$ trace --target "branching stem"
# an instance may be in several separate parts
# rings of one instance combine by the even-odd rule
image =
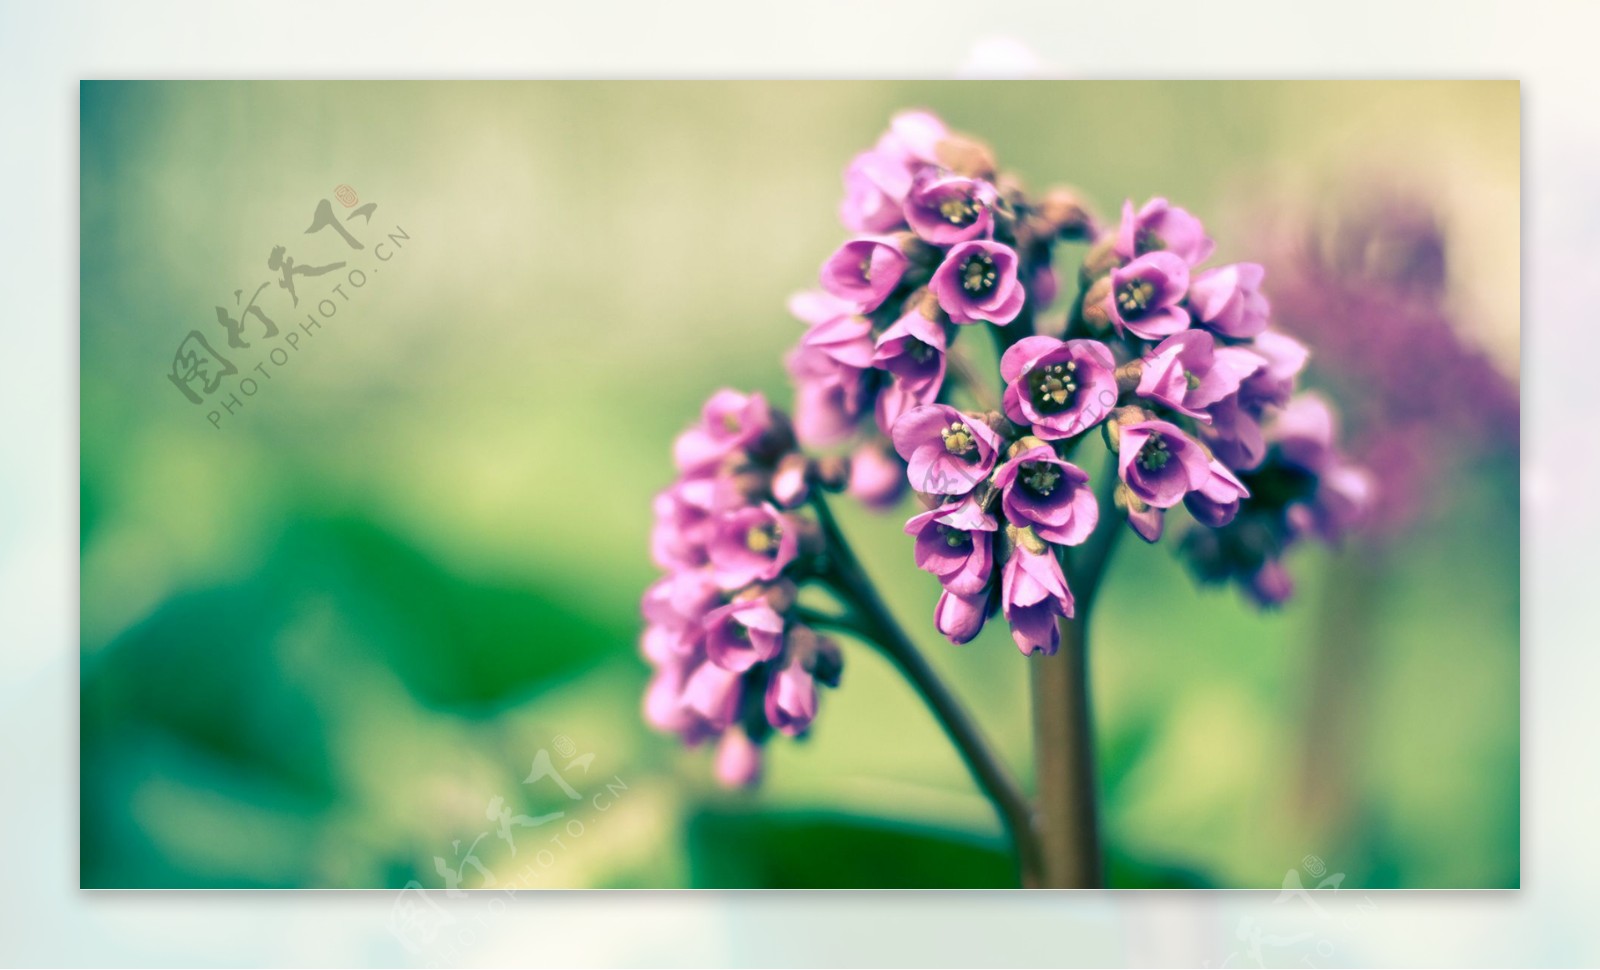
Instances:
[[[974,721],[906,635],[885,604],[834,520],[826,501],[819,493],[812,501],[827,542],[829,564],[823,578],[850,607],[850,615],[837,625],[879,649],[910,681],[952,741],[984,794],[994,805],[1015,848],[1024,887],[1040,885],[1040,859],[1038,841],[1031,822],[1031,809],[1021,789],[991,748]]]

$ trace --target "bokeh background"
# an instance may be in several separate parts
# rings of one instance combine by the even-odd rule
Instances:
[[[1509,376],[1518,368],[1518,87],[1506,83],[650,83],[87,83],[82,87],[81,880],[84,886],[442,886],[441,858],[471,886],[1008,886],[996,820],[918,700],[873,653],[855,646],[807,744],[775,744],[764,787],[750,795],[717,791],[704,752],[685,752],[640,724],[637,597],[653,575],[646,548],[650,495],[671,477],[669,442],[712,388],[733,384],[787,399],[781,356],[800,331],[782,306],[838,240],[839,169],[902,107],[925,106],[987,141],[1032,186],[1073,183],[1105,214],[1126,198],[1166,194],[1207,219],[1226,258],[1273,262],[1283,220],[1359,209],[1374,191],[1397,192],[1435,213],[1447,256],[1440,299],[1461,338]],[[1228,592],[1197,589],[1164,547],[1123,546],[1098,607],[1092,668],[1111,879],[1118,886],[1275,886],[1312,854],[1352,887],[1518,886],[1518,448],[1513,434],[1461,435],[1427,454],[1446,468],[1404,526],[1331,554],[1305,548],[1293,560],[1302,593],[1285,611],[1261,616]],[[304,261],[377,265],[324,232],[305,236],[315,205],[342,184],[378,208],[350,229],[370,242],[401,228],[391,259],[217,428],[166,379],[175,347],[194,328],[227,354],[213,310],[270,279],[269,250],[283,244]],[[1029,772],[1026,665],[999,628],[957,649],[926,632],[925,647],[1021,774]],[[625,785],[556,852],[545,829],[517,829],[514,857],[485,811],[493,799],[530,817],[565,807],[561,793],[522,783],[537,752],[568,740],[595,759],[570,779],[587,793]],[[914,626],[931,611],[937,588],[910,564],[899,521],[846,509],[843,518],[895,611]],[[1312,380],[1355,406],[1374,395],[1359,376],[1319,373]],[[303,280],[301,314],[269,306],[286,332],[328,285]],[[237,356],[243,371],[266,359],[267,341]]]

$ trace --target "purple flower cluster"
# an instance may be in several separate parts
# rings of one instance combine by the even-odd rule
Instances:
[[[1362,518],[1372,499],[1371,479],[1336,450],[1334,414],[1320,398],[1295,392],[1308,350],[1273,327],[1259,264],[1205,265],[1216,247],[1198,218],[1161,198],[1124,206],[1118,226],[1102,229],[1071,190],[1055,188],[1036,200],[998,169],[989,149],[921,111],[898,115],[876,145],[849,163],[840,217],[852,235],[822,265],[819,289],[792,297],[789,310],[808,327],[786,362],[796,385],[793,426],[759,396],[720,391],[674,449],[681,478],[657,498],[653,553],[667,573],[645,596],[645,654],[657,667],[645,708],[652,723],[693,743],[721,735],[718,773],[732,784],[753,781],[770,731],[802,734],[816,713],[816,683],[837,683],[839,651],[796,619],[796,587],[830,562],[818,523],[797,512],[813,488],[846,490],[872,508],[891,509],[909,487],[926,507],[906,523],[916,565],[941,583],[933,623],[953,643],[969,642],[999,613],[1023,654],[1056,652],[1062,620],[1076,614],[1067,551],[1122,523],[1152,544],[1164,536],[1169,511],[1186,510],[1182,549],[1202,579],[1233,580],[1263,605],[1282,602],[1293,588],[1282,553],[1301,537],[1335,541]],[[1059,243],[1089,242],[1065,321],[1045,325],[1042,316],[1061,289],[1052,265]],[[984,387],[956,338],[980,326],[999,350],[997,387]],[[1091,439],[1107,448],[1099,488],[1078,462]],[[838,452],[809,458],[797,448]]]
[[[847,445],[853,452],[850,493],[873,507],[892,507],[905,491],[904,467],[885,443],[897,421],[910,410],[937,402],[946,391],[948,356],[960,328],[973,324],[1009,325],[1029,306],[1048,304],[1058,286],[1050,267],[1050,250],[1056,239],[1081,237],[1091,229],[1084,213],[1069,197],[1031,215],[1021,232],[1012,206],[1018,193],[1003,190],[987,147],[951,131],[929,112],[899,114],[874,147],[858,155],[847,168],[840,219],[853,234],[822,265],[819,289],[793,297],[789,308],[808,328],[787,362],[796,385],[795,428],[801,443],[814,449]],[[997,225],[1009,226],[1000,239]]]
[[[673,452],[680,478],[655,497],[652,557],[666,574],[645,592],[641,607],[646,623],[640,649],[656,670],[643,702],[647,721],[658,729],[676,733],[690,746],[718,737],[717,775],[727,785],[751,785],[760,777],[761,745],[774,729],[791,736],[804,733],[817,713],[818,685],[837,686],[842,662],[837,646],[794,618],[796,583],[817,551],[815,524],[795,511],[824,472],[797,452],[788,419],[761,396],[722,389],[705,403],[699,422],[678,436]]]
[[[842,220],[855,233],[823,264],[822,291],[796,297],[791,308],[810,327],[789,362],[797,387],[797,429],[802,443],[819,448],[857,439],[883,472],[883,449],[862,426],[869,413],[904,463],[906,480],[930,508],[909,521],[918,566],[938,576],[943,587],[934,623],[953,642],[970,641],[994,613],[1004,614],[1023,653],[1055,651],[1057,620],[1075,612],[1059,552],[1087,539],[1102,512],[1086,473],[1071,461],[1085,432],[1103,425],[1118,477],[1111,495],[1135,532],[1150,543],[1161,539],[1168,511],[1182,505],[1210,537],[1184,543],[1202,577],[1235,579],[1262,603],[1279,603],[1288,590],[1281,553],[1299,535],[1333,539],[1359,519],[1372,492],[1367,477],[1332,451],[1331,432],[1324,453],[1295,459],[1276,446],[1275,413],[1298,417],[1316,406],[1291,397],[1308,351],[1270,326],[1271,305],[1262,292],[1264,269],[1253,262],[1206,266],[1216,247],[1198,218],[1163,199],[1124,204],[1119,224],[1103,232],[1070,190],[1054,190],[1036,203],[997,169],[991,151],[921,112],[899,115],[879,141],[847,168]],[[958,332],[977,323],[1000,329],[1001,411],[964,413],[953,406],[950,357]],[[1060,288],[1051,267],[1055,243],[1075,239],[1093,242],[1080,274],[1081,292],[1061,337],[1036,332],[1038,316]],[[1257,481],[1269,486],[1239,527],[1233,525]],[[887,506],[898,494],[884,486],[862,497]]]

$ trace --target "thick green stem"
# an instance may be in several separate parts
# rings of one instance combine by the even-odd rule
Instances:
[[[1060,621],[1061,647],[1055,656],[1033,659],[1032,676],[1037,781],[1037,824],[1042,856],[1042,886],[1053,888],[1096,888],[1104,885],[1104,867],[1099,826],[1092,713],[1088,665],[1088,626],[1093,602],[1110,555],[1126,526],[1123,517],[1113,513],[1108,494],[1101,496],[1102,522],[1086,543],[1068,556],[1068,579],[1075,596],[1075,617]],[[1105,476],[1114,484],[1115,474]]]
[[[953,742],[980,788],[994,805],[1015,848],[1023,886],[1040,886],[1040,851],[1031,823],[1031,809],[1021,789],[989,746],[976,724],[940,679],[895,620],[838,527],[824,499],[819,494],[812,499],[828,546],[829,567],[825,576],[835,591],[851,606],[853,624],[845,628],[879,648],[909,680]]]
[[[1103,865],[1101,857],[1093,758],[1092,719],[1089,705],[1086,625],[1083,619],[1061,621],[1061,648],[1054,656],[1034,659],[1031,673],[1038,783],[1038,827],[1043,859],[1041,885],[1048,888],[1096,888],[1103,885]]]

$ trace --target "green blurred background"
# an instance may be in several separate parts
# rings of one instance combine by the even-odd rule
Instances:
[[[878,656],[856,644],[808,742],[772,744],[765,785],[749,795],[716,790],[706,751],[685,751],[641,726],[637,599],[654,574],[647,552],[651,494],[671,478],[670,441],[712,389],[729,384],[789,399],[780,357],[800,332],[783,308],[838,240],[839,170],[901,107],[926,106],[989,143],[1033,187],[1069,181],[1108,215],[1126,198],[1165,194],[1208,219],[1224,259],[1244,258],[1250,206],[1273,192],[1315,198],[1381,171],[1425,182],[1444,210],[1454,291],[1470,336],[1517,372],[1518,87],[1503,83],[227,83],[84,83],[81,94],[82,885],[94,887],[436,887],[478,839],[463,886],[1009,886],[996,818],[918,700]],[[1382,551],[1296,552],[1301,594],[1285,611],[1261,616],[1230,592],[1196,589],[1167,548],[1124,544],[1098,606],[1092,664],[1105,821],[1115,886],[1275,886],[1309,854],[1357,887],[1502,887],[1519,885],[1518,487],[1515,451],[1473,456],[1417,528]],[[214,312],[273,277],[267,254],[281,244],[301,261],[378,268],[372,243],[401,229],[387,262],[216,427],[166,379],[178,341],[197,328],[248,377],[273,342],[230,353]],[[961,649],[940,642],[927,622],[938,589],[913,567],[899,523],[845,508],[841,516],[887,596],[1020,774],[1030,771],[1026,666],[998,624]],[[1369,658],[1332,727],[1311,717],[1311,644],[1357,640]],[[305,226],[339,184],[375,205],[361,253]],[[523,782],[536,753],[569,740],[594,762],[567,775],[585,799]],[[486,810],[497,796],[517,815],[568,809],[583,833],[551,846],[560,824],[516,830],[514,856]],[[298,314],[274,286],[260,300],[287,333],[340,276],[301,281]],[[1360,610],[1327,590],[1348,588],[1364,584]]]

